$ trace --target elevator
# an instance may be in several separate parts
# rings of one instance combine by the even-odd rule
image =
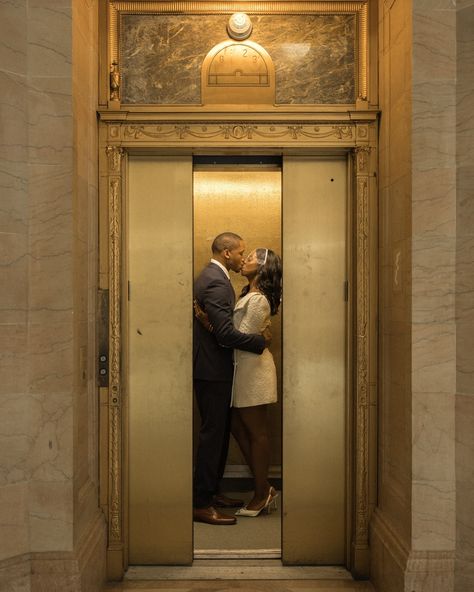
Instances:
[[[280,512],[271,529],[272,541],[263,541],[260,549],[247,549],[247,558],[269,549],[286,564],[345,565],[347,554],[347,482],[349,383],[350,361],[348,355],[351,326],[348,317],[349,247],[351,231],[350,201],[347,155],[193,157],[189,156],[131,156],[128,160],[128,188],[125,209],[125,260],[127,299],[125,307],[127,334],[125,347],[128,398],[129,564],[190,564],[205,543],[211,552],[245,551],[239,537],[239,522],[247,538],[267,525],[270,517],[242,518],[234,528],[199,525],[200,533],[192,525],[193,434],[199,421],[193,408],[192,377],[192,280],[211,257],[210,245],[217,234],[228,229],[243,236],[248,252],[257,247],[268,247],[281,254],[283,262],[283,292],[281,312],[272,321],[272,351],[278,371],[279,397],[269,414],[272,447],[271,476],[280,487]],[[250,477],[235,442],[229,452],[226,473],[234,479]],[[233,283],[237,297],[244,283],[243,278],[234,274]]]

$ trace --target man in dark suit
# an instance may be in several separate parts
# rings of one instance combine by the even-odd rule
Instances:
[[[201,424],[194,477],[194,520],[218,525],[235,524],[236,518],[221,513],[214,507],[232,507],[243,503],[218,494],[219,482],[223,475],[228,450],[230,429],[230,408],[233,374],[233,348],[261,354],[270,341],[270,334],[244,334],[234,329],[233,318],[235,294],[230,281],[229,270],[239,273],[242,266],[245,245],[240,236],[227,232],[215,237],[212,246],[212,259],[196,280],[194,296],[198,304],[207,313],[212,331],[207,330],[200,321],[194,318],[193,378],[197,402],[201,417]]]

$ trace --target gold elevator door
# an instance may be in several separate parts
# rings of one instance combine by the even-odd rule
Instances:
[[[345,564],[346,494],[345,474],[346,358],[347,326],[344,284],[346,277],[347,164],[345,158],[285,157],[283,162],[280,224],[284,273],[281,347],[277,336],[282,362],[282,389],[276,422],[284,428],[274,436],[274,444],[281,447],[273,462],[282,464],[282,559],[285,564],[336,565]],[[193,174],[191,157],[130,157],[127,208],[127,272],[129,283],[127,358],[128,362],[129,438],[129,564],[191,564],[193,551],[192,506],[192,293],[193,271],[193,206]],[[238,230],[239,210],[237,206],[220,230]],[[263,218],[261,241],[269,240],[266,222]],[[257,230],[252,228],[255,243],[260,243]],[[249,249],[259,245],[247,242]],[[208,243],[213,237],[201,237]]]

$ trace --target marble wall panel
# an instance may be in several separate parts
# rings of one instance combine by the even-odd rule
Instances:
[[[451,322],[454,334],[455,294],[455,252],[456,242],[454,237],[435,236],[434,238],[418,238],[413,241],[413,268],[412,272],[413,282],[413,322],[418,323],[430,323],[445,324]],[[433,221],[435,220],[434,213],[425,210],[425,215]],[[450,218],[452,215],[453,205],[450,203]],[[454,393],[455,384],[451,387]],[[452,345],[453,349],[455,345],[453,341]]]
[[[2,285],[9,288],[0,291],[0,324],[12,324],[25,323],[28,305],[28,283],[27,279],[28,271],[27,242],[27,237],[23,234],[2,232],[0,235],[0,264],[2,271]],[[11,327],[6,326],[5,330],[10,331]]]
[[[1,69],[3,64],[0,61],[0,86],[2,90],[0,101],[0,189],[2,197],[0,201],[0,232],[18,233],[27,234],[26,208],[27,202],[27,114],[27,89],[24,75]]]
[[[400,168],[401,175],[393,175],[392,182],[388,187],[386,197],[387,200],[385,205],[387,212],[384,220],[386,227],[385,229],[387,238],[390,243],[394,245],[409,238],[411,233],[411,194],[410,190],[411,176],[408,168],[403,165]]]
[[[413,164],[417,171],[431,171],[454,167],[454,162],[456,151],[456,140],[455,119],[456,115],[454,78],[449,85],[443,80],[423,81],[413,85]]]
[[[28,152],[29,161],[33,164],[45,164],[50,165],[65,164],[72,161],[73,139],[72,116],[72,83],[65,77],[31,77],[30,82],[28,111],[29,115]]]
[[[389,2],[379,1],[379,67],[381,120],[380,147],[383,161],[380,171],[380,183],[384,190],[380,197],[380,241],[383,251],[380,291],[380,311],[382,338],[380,354],[381,379],[379,393],[380,414],[379,419],[380,438],[379,443],[379,475],[378,518],[374,521],[371,549],[371,570],[377,589],[398,592],[405,589],[405,563],[413,539],[412,532],[419,524],[413,521],[411,508],[418,502],[419,494],[413,487],[413,446],[414,430],[420,427],[412,418],[417,409],[413,400],[412,365],[414,357],[412,336],[413,310],[412,276],[414,251],[412,241],[413,134],[412,122],[408,114],[413,110],[412,80],[413,76],[412,65],[413,47],[411,2],[400,0]],[[422,431],[420,447],[432,444]]]
[[[439,236],[454,237],[456,232],[456,218],[455,211],[452,205],[456,197],[456,174],[454,168],[419,171],[413,181],[413,193],[415,197],[412,206],[413,227],[417,229],[418,234],[428,238],[434,239]]]
[[[474,588],[474,505],[474,472],[473,468],[474,448],[474,431],[472,427],[474,423],[474,397],[470,395],[464,395],[458,394],[456,400],[456,481],[457,503],[456,521],[457,549],[455,583],[455,592],[463,592]]]
[[[430,551],[454,549],[456,537],[455,527],[456,505],[456,494],[454,480],[440,481],[431,479],[424,481],[413,480],[412,489],[412,550]],[[439,592],[443,592],[446,588],[438,587]]]
[[[95,114],[97,102],[98,40],[98,0],[88,0],[88,2],[73,3],[73,61],[72,80],[73,90],[74,168],[73,227],[74,245],[73,284],[74,306],[74,388],[75,392],[73,453],[74,463],[74,545],[80,547],[85,536],[100,515],[98,507],[98,460],[97,445],[98,421],[96,404],[98,397],[95,373],[96,361],[96,338],[97,322],[96,315],[98,242],[97,227],[98,197],[98,169],[97,122]],[[89,545],[94,545],[95,554],[82,574],[85,589],[98,590],[104,579],[105,551],[103,536]]]
[[[46,482],[38,480],[30,482],[28,502],[29,510],[30,542],[31,549],[37,552],[45,552],[52,551],[57,552],[73,550],[73,504],[72,485],[71,481],[60,481]]]
[[[379,437],[379,470],[378,509],[383,523],[392,534],[387,541],[381,530],[374,530],[372,549],[372,570],[376,584],[380,582],[381,590],[398,590],[403,577],[400,566],[390,553],[389,540],[408,547],[411,534],[410,504],[411,500],[411,293],[411,122],[405,115],[411,110],[411,23],[406,1],[396,0],[388,4],[381,1],[379,5],[380,31],[379,95],[382,114],[380,125],[380,146],[381,162],[379,183],[383,190],[379,195],[380,277],[379,297],[380,316]]]
[[[472,164],[474,156],[474,75],[472,65],[472,57],[474,50],[474,0],[457,0],[457,79],[456,90],[457,196],[457,249],[456,308],[457,330],[457,385],[456,408],[456,548],[455,592],[463,592],[474,588],[474,442],[473,438],[474,412],[474,232],[474,168]]]
[[[411,136],[412,132],[410,119],[406,117],[406,113],[410,111],[412,107],[412,102],[408,92],[404,92],[396,102],[390,102],[390,110],[388,117],[387,128],[384,130],[386,141],[390,143],[389,153],[388,157],[387,184],[391,186],[396,181],[411,174],[412,162],[412,149]],[[406,187],[406,194],[411,196],[411,184],[407,182]],[[395,69],[398,67],[393,64],[390,68]],[[398,146],[397,151],[392,147]]]
[[[22,482],[6,485],[0,487],[0,528],[2,535],[0,538],[0,559],[23,554],[28,552],[29,546],[28,518],[26,511],[28,487],[27,483]]]
[[[474,371],[473,357],[474,343],[474,321],[463,320],[462,327],[457,330],[457,393],[473,395]],[[472,303],[470,309],[471,317],[473,314]]]
[[[456,73],[456,14],[451,1],[447,2],[443,8],[432,4],[428,10],[426,3],[415,1],[413,15],[414,51],[416,55],[413,72],[414,76],[418,82],[437,80],[454,80]]]
[[[455,426],[455,416],[451,393],[440,393],[414,392],[412,405],[413,411],[413,447],[416,451],[413,463],[412,472],[414,480],[421,482],[438,481],[452,482],[455,476],[454,453],[455,442],[452,436]]]
[[[12,559],[7,559],[3,561],[0,561],[0,589],[5,592],[31,592],[31,568],[28,553]]]
[[[48,0],[28,0],[28,69],[38,77],[70,77],[71,71],[71,63],[72,23],[71,0],[56,0],[52,2]]]
[[[457,172],[457,216],[456,225],[458,233],[461,236],[473,234],[474,224],[474,160],[468,165],[463,165],[459,164],[459,149],[457,159],[458,163]],[[474,138],[472,141],[474,145]],[[474,120],[473,125],[474,128]]]
[[[31,473],[31,456],[35,443],[36,426],[40,424],[41,416],[41,407],[35,396],[23,393],[13,393],[0,396],[0,410],[3,417],[8,418],[8,425],[3,426],[0,437],[0,486],[2,486],[29,480]]]
[[[455,323],[418,323],[413,325],[412,332],[413,365],[412,376],[412,384],[415,392],[446,393],[454,394],[456,374],[456,368],[455,364],[456,356],[455,344],[456,338]],[[454,438],[454,431],[450,436]]]
[[[456,543],[455,527],[456,521],[455,445],[456,337],[455,312],[456,252],[456,159],[456,138],[455,134],[456,102],[455,90],[456,68],[456,45],[455,6],[443,1],[429,7],[419,1],[413,3],[413,81],[412,140],[413,184],[412,188],[413,278],[412,294],[413,326],[412,330],[413,446],[412,549],[424,553],[439,552],[439,569],[445,569],[445,575],[440,574],[437,582],[432,573],[431,558],[420,569],[420,575],[407,573],[407,583],[427,589],[453,590],[453,569],[450,558]]]
[[[40,481],[44,483],[66,482],[72,478],[73,471],[70,460],[72,452],[72,435],[70,431],[72,427],[72,409],[70,398],[64,393],[35,395],[35,403],[39,408],[39,417],[35,418],[32,431],[34,438],[30,454],[25,464],[30,472],[31,481]]]
[[[0,326],[0,401],[2,396],[19,394],[27,392],[28,376],[25,370],[28,362],[27,355],[27,336],[28,332],[26,323],[2,323]]]
[[[2,34],[0,40],[0,70],[9,71],[7,72],[25,75],[27,68],[27,29],[24,25],[27,12],[27,0],[12,0],[1,2],[2,18],[3,23]]]
[[[13,0],[1,3],[0,70],[0,265],[1,273],[0,314],[0,560],[7,560],[0,566],[0,589],[28,591],[30,578],[25,575],[26,562],[9,562],[8,558],[25,555],[29,549],[29,530],[27,506],[28,473],[24,465],[32,447],[32,439],[29,432],[31,412],[30,407],[31,399],[27,393],[28,250],[27,186],[28,182],[27,149],[27,51],[26,46],[27,34],[24,24],[27,1]]]
[[[226,30],[228,15],[123,15],[121,19],[121,45],[122,103],[200,104],[200,75],[202,62],[207,54],[216,44],[229,39]],[[287,104],[337,103],[338,104],[355,103],[355,17],[351,15],[251,15],[253,26],[251,40],[263,46],[272,57],[276,70],[276,103]]]

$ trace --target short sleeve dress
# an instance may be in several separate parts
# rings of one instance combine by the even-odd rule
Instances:
[[[233,407],[247,407],[277,402],[277,387],[276,370],[272,354],[266,347],[261,355],[234,349],[234,375],[232,401]],[[263,294],[256,292],[249,292],[236,303],[234,310],[234,327],[244,333],[260,333],[270,325],[270,306],[268,300]]]

